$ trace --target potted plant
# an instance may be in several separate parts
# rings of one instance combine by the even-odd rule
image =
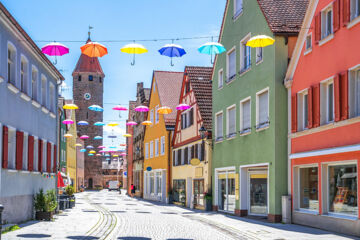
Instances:
[[[185,206],[186,204],[186,195],[184,194],[186,194],[185,190],[181,190],[179,195],[179,199],[182,205]]]
[[[74,187],[70,185],[68,185],[65,189],[65,191],[69,198],[69,208],[71,208],[75,206],[75,200],[74,191]]]
[[[49,190],[45,195],[42,188],[41,190],[40,188],[39,193],[38,192],[35,196],[34,201],[34,205],[36,212],[36,216],[35,216],[37,220],[45,220],[49,221],[52,219],[54,211],[55,210],[57,206],[56,195],[54,190]]]
[[[212,211],[212,194],[210,193],[206,193],[205,191],[204,195],[205,207],[205,211]]]

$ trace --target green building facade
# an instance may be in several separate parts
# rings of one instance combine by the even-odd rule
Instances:
[[[60,97],[59,102],[60,121],[59,126],[60,124],[59,130],[60,128],[59,137],[60,138],[59,145],[59,170],[66,174],[67,173],[66,168],[66,139],[64,135],[67,133],[66,125],[61,123],[66,119],[66,118],[64,109],[62,108],[64,103],[64,99]],[[62,170],[65,169],[65,171]]]
[[[281,195],[288,195],[287,144],[287,92],[283,85],[284,78],[290,56],[306,10],[307,1],[265,0],[227,0],[219,41],[226,48],[226,52],[218,56],[215,62],[212,80],[213,84],[213,134],[214,138],[213,165],[213,201],[214,209],[231,213],[241,216],[254,215],[267,217],[269,221],[276,222],[281,221]],[[263,48],[251,48],[246,46],[246,42],[252,37],[258,35],[266,35],[275,39],[275,44]]]

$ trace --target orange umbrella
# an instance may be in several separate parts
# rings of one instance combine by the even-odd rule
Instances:
[[[147,126],[153,125],[152,124],[152,122],[150,121],[144,121],[140,124]]]
[[[173,110],[169,107],[163,106],[165,107],[161,107],[156,111],[160,114],[170,114],[172,111]]]
[[[95,42],[89,42],[84,45],[80,47],[82,53],[90,57],[101,57],[107,54],[108,53],[107,48],[103,45],[99,43]]]

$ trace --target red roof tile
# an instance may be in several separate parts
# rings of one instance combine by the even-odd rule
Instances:
[[[98,58],[94,57],[94,58],[88,56],[82,53],[79,59],[73,72],[73,76],[76,73],[83,73],[88,72],[100,74],[104,77],[104,73],[103,72],[100,64]]]

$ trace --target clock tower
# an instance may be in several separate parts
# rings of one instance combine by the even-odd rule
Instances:
[[[94,126],[94,122],[103,122],[103,112],[97,112],[89,110],[88,107],[92,105],[98,105],[103,107],[103,85],[105,76],[100,65],[98,58],[92,58],[87,56],[82,53],[72,74],[73,78],[73,96],[74,102],[79,108],[76,112],[76,121],[87,121],[90,125],[82,126],[77,125],[78,132],[78,136],[87,135],[90,137],[84,141],[84,148],[89,145],[93,146],[94,150],[98,151],[98,146],[102,145],[102,140],[94,140],[94,136],[103,136],[103,130],[101,126]],[[93,156],[88,156],[88,152],[85,153],[84,168],[84,174],[85,186],[90,189],[95,188],[96,185],[103,186],[102,167],[102,161],[101,157]],[[87,42],[91,41],[89,36]]]

